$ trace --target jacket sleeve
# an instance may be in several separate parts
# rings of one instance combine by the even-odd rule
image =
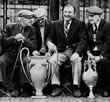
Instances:
[[[28,37],[26,38],[25,38],[23,46],[29,48],[31,52],[32,51],[36,50],[37,45],[36,34],[36,30],[33,28],[32,28],[30,33]]]
[[[81,22],[79,26],[79,34],[78,32],[79,36],[79,40],[81,41],[79,41],[76,49],[75,52],[79,53],[79,55],[82,55],[85,49],[86,49],[87,43],[87,33],[86,26],[84,22]]]
[[[13,28],[13,24],[8,24],[10,25],[6,25],[5,29],[3,30],[2,39],[1,37],[3,47],[8,47],[13,44],[16,43],[16,39],[15,41],[14,36],[12,36],[12,32],[11,34]]]
[[[101,51],[101,55],[104,57],[108,57],[108,56],[110,53],[110,29],[109,31],[110,27],[110,23],[108,23],[104,30],[104,36],[103,40],[104,38],[104,43]]]
[[[51,24],[51,30],[46,40],[46,43],[47,45],[48,41],[50,41],[55,44],[56,44],[57,40],[56,34],[55,31],[56,31],[55,28],[55,22]]]

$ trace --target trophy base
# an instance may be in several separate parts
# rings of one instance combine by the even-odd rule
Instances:
[[[31,98],[35,98],[40,99],[46,98],[48,96],[40,95],[42,96],[38,95],[40,96],[31,96]]]
[[[88,96],[88,98],[92,98],[91,99],[96,97],[94,96]]]

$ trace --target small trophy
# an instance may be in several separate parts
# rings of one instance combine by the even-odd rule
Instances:
[[[94,59],[89,56],[88,55],[88,60],[84,62],[84,72],[82,76],[82,78],[85,83],[89,88],[90,91],[89,94],[88,98],[95,98],[95,97],[93,93],[93,88],[96,84],[98,79],[98,75],[96,69],[96,63]]]

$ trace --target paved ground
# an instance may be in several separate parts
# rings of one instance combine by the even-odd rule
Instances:
[[[75,98],[71,96],[60,96],[58,97],[48,97],[44,99],[40,99],[30,98],[21,98],[17,97],[19,98],[6,97],[2,97],[0,98],[0,102],[110,102],[110,97],[106,98],[100,97],[94,98],[96,99],[82,98]]]

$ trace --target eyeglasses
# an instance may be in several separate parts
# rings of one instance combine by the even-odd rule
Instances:
[[[31,19],[35,17],[32,15],[28,16],[24,16],[24,18],[29,19]]]
[[[44,17],[42,18],[37,19],[38,22],[41,21],[45,20]]]

